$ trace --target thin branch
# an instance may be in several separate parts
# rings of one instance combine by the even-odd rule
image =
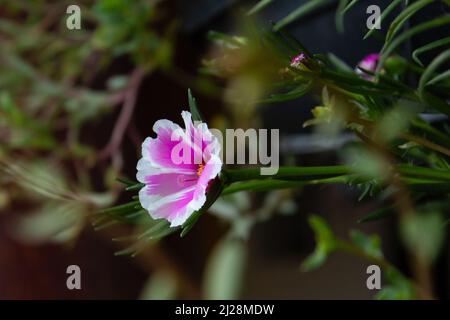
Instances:
[[[134,111],[137,98],[138,91],[141,83],[147,71],[143,68],[136,68],[131,75],[129,84],[128,88],[125,92],[124,97],[124,103],[117,121],[114,127],[110,140],[107,145],[99,154],[98,158],[101,160],[110,157],[116,153],[120,147],[125,133],[131,120]]]
[[[141,144],[143,140],[143,139],[139,133],[139,131],[138,131],[135,123],[132,118],[128,127],[127,132],[128,138],[130,139],[134,146],[136,150],[140,149]]]
[[[423,138],[407,133],[404,133],[399,136],[405,140],[409,140],[423,146],[446,155],[450,157],[450,150],[442,146]]]

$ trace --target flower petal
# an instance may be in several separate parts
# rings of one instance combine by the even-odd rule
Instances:
[[[214,179],[220,172],[222,167],[222,163],[219,157],[215,155],[212,155],[211,159],[206,163],[203,170],[201,175],[198,180],[193,198],[193,201],[189,205],[196,210],[200,209],[206,201],[206,195],[207,191],[210,181]]]
[[[143,158],[150,162],[153,167],[160,168],[171,169],[177,172],[189,174],[196,171],[196,164],[190,160],[194,157],[191,145],[189,139],[186,139],[184,131],[178,126],[167,120],[160,120],[155,124],[154,129],[158,136],[155,138],[146,138],[142,146],[142,152]]]
[[[144,186],[139,192],[139,199],[142,207],[148,211],[152,218],[157,219],[164,218],[171,221],[173,217],[177,215],[180,210],[184,210],[192,199],[195,190],[195,186],[181,190],[176,193],[174,193],[164,196],[152,193],[152,188],[148,186]]]
[[[147,138],[144,142],[142,148],[142,156],[137,165],[137,179],[146,185],[139,191],[139,199],[141,204],[154,219],[164,218],[171,222],[171,226],[177,226],[183,224],[194,211],[198,210],[204,205],[209,182],[217,176],[221,169],[222,163],[219,156],[221,147],[217,139],[212,134],[205,123],[194,124],[190,113],[183,110],[182,115],[187,130],[182,130],[179,126],[168,120],[158,120],[153,128],[158,137],[154,138]],[[204,165],[199,177],[199,164]],[[181,156],[183,162],[179,161]]]

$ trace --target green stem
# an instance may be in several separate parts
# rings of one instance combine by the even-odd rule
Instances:
[[[273,178],[278,179],[295,178],[304,178],[309,180],[314,179],[320,179],[320,178],[336,176],[351,173],[348,166],[337,166],[297,167],[280,167],[277,173],[273,175],[261,175],[259,167],[240,169],[231,169],[223,171],[227,183],[231,183],[240,181],[255,180]]]
[[[259,167],[240,169],[233,169],[223,170],[222,174],[225,184],[230,184],[235,182],[239,182],[251,180],[273,180],[271,179],[286,180],[295,179],[295,181],[288,181],[292,183],[305,182],[311,183],[313,181],[323,181],[322,179],[342,176],[342,175],[354,173],[354,170],[349,166],[338,165],[336,166],[297,167],[280,167],[277,173],[273,175],[261,175]],[[401,164],[396,167],[398,172],[407,177],[411,177],[441,181],[450,181],[450,171]]]
[[[346,184],[356,177],[353,175],[343,175],[329,178],[309,180],[279,180],[275,179],[255,180],[237,182],[225,188],[221,195],[227,195],[238,192],[245,191],[261,192],[281,189],[300,188],[309,185],[338,184]],[[401,179],[411,188],[417,191],[426,190],[431,193],[433,191],[442,193],[450,191],[450,183],[433,180],[425,180],[414,178]]]
[[[343,184],[348,182],[350,176],[344,174],[343,176],[305,181],[301,180],[276,180],[272,179],[262,180],[256,180],[240,182],[235,183],[228,187],[223,190],[222,195],[232,194],[232,193],[249,190],[258,192],[274,190],[278,189],[297,188],[307,185],[332,184],[337,183],[341,183]]]
[[[445,181],[450,181],[450,170],[441,170],[423,167],[414,166],[408,165],[398,165],[398,171],[405,176],[422,178],[426,178],[434,180]]]
[[[381,256],[382,257],[377,257],[373,255],[370,255],[360,248],[352,243],[341,239],[336,239],[336,244],[337,248],[343,251],[348,253],[359,257],[375,264],[381,267],[384,271],[393,270],[398,271],[395,266]]]
[[[450,147],[450,137],[432,126],[428,123],[420,119],[416,119],[412,120],[412,126],[415,128],[420,129],[428,133],[441,143],[443,143],[445,146]]]

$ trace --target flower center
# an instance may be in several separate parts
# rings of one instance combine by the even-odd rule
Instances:
[[[201,176],[202,173],[204,169],[204,164],[200,164],[197,171],[197,175],[200,176]]]

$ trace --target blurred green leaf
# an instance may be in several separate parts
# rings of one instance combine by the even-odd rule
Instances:
[[[390,169],[384,158],[383,158],[378,154],[371,150],[360,148],[352,147],[354,148],[348,148],[344,150],[343,157],[345,161],[351,168],[354,172],[368,178],[380,180],[384,180],[388,177]]]
[[[414,104],[400,104],[389,110],[385,113],[379,121],[376,127],[376,134],[379,141],[385,142],[389,142],[408,129],[411,121],[416,115],[419,111]]]
[[[381,290],[377,293],[375,298],[378,300],[412,300],[417,299],[414,287],[410,280],[409,280],[396,270],[391,269],[389,270],[385,270],[386,279],[389,285],[384,285]]]
[[[272,94],[267,98],[260,100],[259,103],[264,104],[278,103],[280,102],[292,100],[296,99],[303,96],[307,93],[308,93],[311,87],[313,81],[309,81],[304,83],[300,84],[295,88],[285,93],[278,93]]]
[[[336,69],[343,72],[353,73],[353,69],[347,64],[338,57],[335,55],[331,53],[327,53],[329,54],[327,55],[329,60]]]
[[[376,221],[392,215],[394,212],[394,208],[392,207],[387,207],[385,208],[381,208],[372,212],[368,214],[364,217],[359,220],[358,219],[358,223],[363,223],[372,221]]]
[[[357,4],[359,0],[340,0],[338,7],[336,11],[335,19],[336,23],[336,26],[339,32],[343,32],[344,30],[344,21],[345,15],[353,6]]]
[[[309,271],[317,268],[321,266],[326,260],[329,254],[336,249],[336,239],[332,231],[329,227],[325,220],[318,216],[313,215],[309,219],[309,223],[314,232],[316,241],[316,246],[314,252],[302,263],[301,267],[302,271]]]
[[[424,7],[429,4],[433,2],[435,0],[419,0],[410,5],[399,14],[394,20],[391,24],[389,28],[386,36],[385,45],[389,44],[395,35],[400,29],[405,22],[413,15],[419,11]]]
[[[419,81],[419,85],[418,89],[420,94],[423,95],[425,88],[429,83],[433,81],[433,76],[434,78],[435,73],[440,66],[450,59],[450,49],[447,49],[438,55],[428,66],[423,73]]]
[[[50,201],[34,212],[25,216],[18,218],[14,224],[13,233],[19,240],[32,244],[39,244],[49,242],[57,243],[61,244],[74,239],[82,229],[84,222],[86,209],[83,204],[76,203],[54,202]]]
[[[401,223],[401,235],[407,247],[411,250],[415,252],[418,257],[428,264],[432,264],[437,257],[443,245],[445,234],[445,221],[440,213],[431,211],[432,212],[422,212],[418,214],[412,214],[407,216]]]
[[[246,262],[246,248],[244,242],[237,240],[225,238],[220,241],[215,247],[208,260],[203,281],[203,290],[205,298],[214,300],[219,299],[227,300],[239,298],[243,285]]]
[[[277,31],[283,28],[287,25],[298,19],[299,19],[315,10],[324,5],[330,3],[330,1],[328,0],[311,0],[301,5],[290,13],[285,17],[275,24],[273,28],[276,32]]]
[[[119,76],[115,76],[108,79],[107,83],[107,87],[111,90],[119,90],[125,88],[128,82],[129,77],[128,76],[120,75]]]
[[[389,43],[385,43],[385,45],[380,53],[380,57],[379,62],[377,68],[377,73],[380,73],[385,61],[398,46],[407,40],[416,35],[423,32],[436,28],[443,26],[450,23],[450,16],[446,15],[427,21],[426,21],[409,29],[403,33],[396,37]]]
[[[251,15],[256,13],[260,11],[266,7],[275,0],[259,0],[247,13],[247,15]]]
[[[192,117],[193,122],[198,121],[203,122],[203,120],[200,112],[199,111],[197,103],[195,98],[194,98],[190,89],[188,89],[188,96],[189,106]]]
[[[446,37],[432,42],[425,45],[414,50],[412,54],[412,57],[415,62],[421,66],[424,66],[418,57],[418,56],[423,53],[432,50],[441,46],[445,46],[449,44],[450,44],[450,37]]]
[[[338,6],[336,10],[335,17],[335,22],[337,31],[340,33],[344,32],[344,14],[342,14],[343,11],[348,4],[350,0],[339,0]]]
[[[148,279],[143,288],[139,296],[139,300],[171,300],[176,298],[177,286],[176,279],[173,274],[162,271],[151,275]]]
[[[368,256],[376,258],[382,258],[383,256],[381,249],[381,243],[380,238],[376,235],[371,235],[369,236],[357,230],[352,230],[350,234],[352,240],[354,244],[358,247]]]

